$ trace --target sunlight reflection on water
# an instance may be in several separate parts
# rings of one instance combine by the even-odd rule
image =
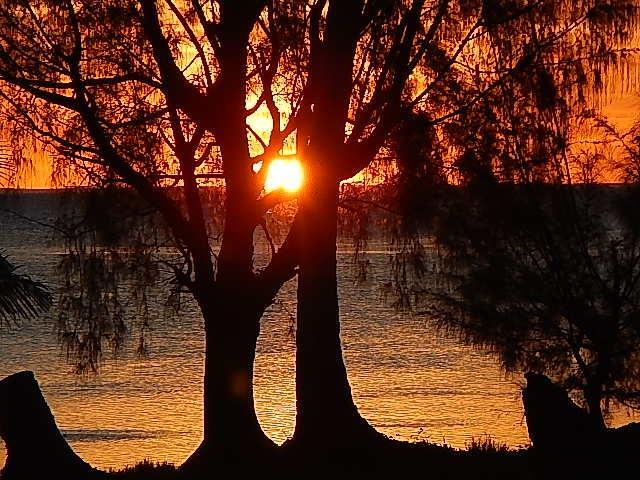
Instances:
[[[462,447],[473,437],[490,434],[498,441],[514,446],[528,443],[520,399],[519,378],[506,380],[494,361],[482,352],[460,345],[454,340],[435,335],[425,324],[424,319],[399,314],[382,302],[379,283],[387,279],[386,268],[388,259],[383,248],[370,255],[375,282],[356,285],[350,267],[351,253],[342,251],[339,257],[342,333],[346,362],[355,400],[362,414],[379,430],[390,436],[406,440],[427,440]],[[117,359],[105,363],[99,376],[77,377],[66,362],[57,343],[50,317],[25,325],[21,330],[0,334],[0,378],[24,369],[34,370],[59,425],[76,451],[97,468],[120,467],[146,458],[181,463],[198,444],[202,436],[201,387],[203,352],[203,332],[200,318],[193,304],[186,304],[178,319],[167,315],[163,306],[163,291],[154,291],[151,300],[153,304],[149,359],[139,361],[127,347]],[[295,282],[288,282],[263,319],[255,367],[256,408],[263,428],[274,441],[281,443],[293,433],[295,408],[294,355]],[[16,263],[23,264],[32,276],[44,279],[53,286],[60,284],[53,272],[59,258],[60,246],[47,246],[34,227],[0,218],[0,244]],[[0,464],[5,457],[0,445]]]
[[[44,319],[24,326],[21,330],[0,336],[0,377],[24,369],[34,370],[59,425],[76,451],[92,464],[102,467],[119,467],[143,458],[181,462],[197,445],[201,437],[201,387],[203,352],[202,331],[197,311],[190,305],[177,320],[164,316],[161,308],[155,308],[149,360],[138,360],[126,349],[117,360],[106,362],[99,376],[77,377],[61,355],[50,321]],[[354,285],[347,268],[349,253],[341,256],[343,267],[341,289],[344,350],[355,400],[363,415],[383,433],[406,440],[427,439],[463,447],[471,436],[492,433],[500,440],[514,445],[526,442],[517,388],[512,382],[504,381],[494,363],[484,355],[432,334],[422,320],[401,315],[382,305],[377,285]],[[263,320],[255,367],[256,408],[263,428],[274,441],[281,443],[293,433],[295,409],[294,354],[295,282],[289,282]],[[30,251],[12,248],[12,256],[38,277],[54,265],[57,256],[37,255],[39,263],[35,263]],[[56,277],[46,276],[52,284]]]

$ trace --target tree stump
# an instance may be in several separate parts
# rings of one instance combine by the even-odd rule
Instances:
[[[563,450],[574,448],[582,449],[587,445],[594,445],[601,440],[604,430],[590,418],[586,411],[575,404],[569,397],[566,391],[554,383],[546,376],[528,372],[525,376],[527,380],[527,386],[523,391],[523,402],[529,436],[535,448],[548,451],[556,449]]]
[[[7,459],[1,478],[7,480],[16,479],[25,480],[50,478],[83,479],[92,478],[95,471],[74,452],[63,437],[42,394],[33,372],[23,371],[0,380],[0,437],[4,440],[7,451]]]

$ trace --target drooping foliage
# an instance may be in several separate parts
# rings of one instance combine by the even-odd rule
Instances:
[[[161,217],[178,259],[171,262],[176,282],[200,304],[206,328],[205,397],[205,444],[220,430],[217,446],[224,452],[266,444],[254,413],[251,384],[253,359],[262,314],[283,283],[300,272],[302,312],[298,317],[299,334],[315,327],[318,334],[298,343],[298,351],[328,353],[334,367],[311,365],[314,372],[351,399],[340,347],[335,265],[336,192],[338,184],[373,164],[387,170],[397,191],[435,185],[452,178],[461,183],[482,177],[524,179],[526,175],[550,176],[562,149],[568,112],[608,77],[604,69],[624,54],[623,45],[635,25],[636,5],[633,1],[419,0],[212,1],[94,0],[9,0],[0,4],[0,96],[4,129],[17,144],[44,146],[61,181],[97,186],[125,184]],[[254,232],[267,227],[265,216],[277,205],[296,197],[281,191],[264,192],[264,179],[270,163],[278,156],[298,154],[309,182],[298,198],[301,206],[285,239],[262,270],[254,266]],[[66,319],[68,331],[78,324],[97,338],[91,351],[100,352],[100,338],[122,330],[117,307],[107,313]],[[81,246],[78,251],[87,256],[72,272],[95,275],[96,265],[110,284],[118,259]],[[420,223],[389,222],[401,240],[401,251],[418,259]],[[225,192],[216,210],[222,218],[217,231],[207,222],[214,216],[203,201],[205,183],[222,184]],[[533,172],[521,166],[534,156],[539,165]],[[385,192],[377,176],[370,184],[374,192]],[[410,207],[413,194],[404,196],[400,208]],[[94,308],[92,300],[69,312]],[[416,153],[429,160],[426,167],[415,160]],[[326,308],[325,322],[317,322],[321,308]],[[394,154],[390,135],[398,131]],[[311,392],[318,378],[305,382]],[[414,148],[406,141],[420,137]],[[327,424],[316,414],[317,426]]]
[[[425,111],[407,115],[395,134],[397,164],[394,190],[369,188],[368,197],[384,205],[383,224],[392,235],[394,283],[399,307],[423,309],[436,325],[466,341],[494,352],[508,371],[537,370],[549,374],[582,399],[594,416],[602,420],[601,402],[608,399],[636,407],[639,339],[636,334],[637,270],[637,228],[628,219],[634,188],[610,190],[594,186],[572,187],[573,183],[594,182],[597,150],[575,151],[586,120],[592,128],[600,128],[593,109],[608,93],[603,89],[636,82],[632,41],[636,25],[637,6],[627,2],[592,4],[552,2],[523,5],[485,2],[483,27],[488,30],[476,40],[483,57],[471,62],[473,50],[449,71],[451,83],[440,89],[434,108],[460,97],[467,99],[451,114],[426,113],[435,122],[422,121]]]
[[[122,0],[102,2],[15,1],[2,3],[2,70],[5,129],[15,144],[43,146],[55,161],[58,181],[102,185],[123,180],[138,190],[165,218],[178,246],[191,250],[196,246],[187,237],[199,215],[196,199],[198,174],[225,171],[227,183],[250,183],[256,198],[271,156],[304,149],[306,129],[313,128],[312,107],[331,78],[331,72],[323,72],[322,41],[328,19],[326,2],[254,2],[235,8],[225,2],[150,3]],[[350,127],[337,163],[326,167],[345,179],[369,164],[405,111],[420,111],[421,124],[411,127],[422,129],[432,146],[425,151],[441,176],[476,173],[500,162],[500,173],[506,177],[524,174],[518,166],[522,161],[514,151],[514,126],[534,133],[527,141],[527,155],[544,166],[567,140],[550,133],[593,89],[605,88],[609,69],[630,53],[623,45],[635,28],[636,5],[629,1],[482,1],[358,2],[361,22],[355,34],[352,77],[348,89]],[[173,181],[183,183],[177,203],[186,203],[187,220],[176,203],[157,188]],[[243,149],[224,167],[224,139],[235,136]],[[400,182],[416,177],[403,169],[402,159],[413,155],[399,152]],[[230,131],[234,114],[229,108],[242,109],[243,122]],[[264,161],[261,172],[252,176],[251,164]],[[242,53],[239,66],[233,65],[233,48]],[[227,86],[239,81],[233,98]],[[419,175],[433,177],[434,167]],[[189,251],[184,265],[194,263]],[[27,147],[20,151],[26,159],[30,152]],[[267,209],[277,201],[262,202]]]
[[[640,342],[638,335],[639,259],[637,223],[629,219],[637,194],[633,186],[563,185],[536,184],[532,185],[493,185],[486,191],[471,190],[451,191],[436,234],[444,251],[439,274],[447,279],[443,288],[425,291],[426,310],[437,325],[470,343],[495,352],[507,372],[536,371],[548,374],[583,401],[594,416],[602,420],[602,409],[606,411],[610,399],[637,409]]]

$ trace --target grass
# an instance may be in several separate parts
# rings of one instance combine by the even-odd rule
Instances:
[[[212,460],[209,470],[199,475],[186,476],[175,465],[144,460],[136,465],[106,472],[98,472],[90,478],[75,479],[54,476],[66,480],[183,480],[251,478],[263,479],[270,478],[284,479],[321,478],[328,480],[370,478],[409,479],[420,478],[458,480],[478,480],[482,479],[503,480],[547,480],[636,478],[631,472],[637,472],[640,464],[637,460],[636,448],[631,448],[627,451],[610,450],[602,451],[597,446],[576,448],[571,445],[561,451],[542,453],[531,447],[510,449],[504,444],[497,442],[489,434],[468,441],[465,451],[426,442],[410,443],[389,439],[368,448],[364,446],[346,451],[316,450],[302,454],[281,449],[267,461],[255,462],[250,458],[242,459],[234,465],[221,465]]]
[[[498,443],[491,435],[487,434],[479,437],[472,437],[470,441],[466,443],[466,448],[469,453],[490,453],[494,454],[499,453],[506,453],[510,450],[506,443]]]
[[[198,478],[275,478],[280,479],[321,478],[331,480],[369,478],[409,479],[420,478],[458,480],[500,479],[509,480],[547,480],[635,478],[631,472],[639,470],[634,453],[633,458],[616,455],[610,458],[595,449],[578,451],[570,448],[548,454],[543,454],[530,447],[511,449],[486,435],[471,440],[463,451],[446,446],[439,446],[425,442],[409,443],[391,440],[385,445],[369,451],[364,449],[349,456],[341,455],[330,458],[326,456],[289,457],[285,455],[270,465],[245,463],[235,468],[215,468],[213,472]],[[135,466],[107,474],[107,478],[130,480],[198,480],[194,477],[185,478],[174,465],[144,461]]]
[[[177,470],[174,465],[166,462],[153,462],[146,459],[133,466],[128,466],[120,470],[111,470],[106,474],[115,480],[173,480],[177,478]]]
[[[457,479],[531,479],[536,478],[527,469],[529,454],[526,450],[509,450],[506,445],[497,443],[489,435],[470,441],[466,450],[458,450],[425,442],[409,443],[392,440],[384,447],[378,447],[374,450],[363,449],[346,455],[342,452],[335,455],[324,453],[318,456],[310,455],[303,458],[284,455],[270,465],[246,463],[235,468],[215,469],[215,476],[203,475],[202,478],[248,478],[252,477],[285,479],[304,478],[324,478],[332,480],[343,478],[410,478],[419,477]],[[186,479],[175,466],[165,463],[156,463],[145,460],[134,466],[110,472],[105,476],[118,480],[192,480],[192,476]]]

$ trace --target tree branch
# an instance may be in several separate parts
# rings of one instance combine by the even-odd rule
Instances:
[[[215,84],[209,90],[208,95],[204,95],[190,82],[186,78],[183,73],[176,64],[167,40],[163,34],[154,0],[140,0],[143,13],[143,26],[153,48],[154,56],[163,80],[165,93],[177,107],[185,111],[191,118],[205,126],[210,130],[214,130],[218,119],[210,107],[215,104]]]
[[[298,245],[299,227],[300,220],[296,214],[286,239],[278,250],[272,257],[270,262],[267,267],[256,276],[256,290],[259,294],[258,303],[266,307],[272,303],[277,293],[283,284],[295,277],[299,259]]]

